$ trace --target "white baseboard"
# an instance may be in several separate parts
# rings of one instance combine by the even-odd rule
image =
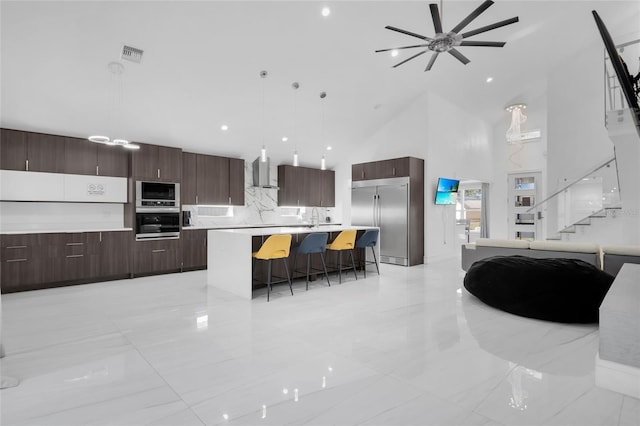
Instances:
[[[635,367],[601,359],[598,352],[596,356],[595,380],[597,386],[640,399],[640,368]]]

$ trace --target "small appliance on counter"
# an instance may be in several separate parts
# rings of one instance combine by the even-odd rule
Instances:
[[[188,227],[193,225],[192,220],[191,211],[185,210],[186,211],[182,211],[182,226],[184,227]]]

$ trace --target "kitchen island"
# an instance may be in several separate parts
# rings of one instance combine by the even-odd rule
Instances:
[[[208,247],[207,262],[208,267],[207,278],[208,285],[224,290],[247,299],[251,299],[253,291],[252,268],[252,252],[257,250],[263,241],[271,235],[290,234],[294,237],[291,245],[297,245],[308,233],[329,232],[329,243],[343,230],[354,229],[361,231],[379,228],[367,226],[337,226],[307,227],[292,227],[225,229],[208,230]],[[376,256],[379,256],[379,243],[376,247]],[[289,261],[289,268],[293,267]]]

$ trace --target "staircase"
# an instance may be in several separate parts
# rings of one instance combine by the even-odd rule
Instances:
[[[539,216],[552,215],[549,222],[557,222],[556,230],[548,230],[550,240],[586,241],[617,244],[640,244],[640,111],[629,107],[609,58],[605,56],[605,121],[609,137],[613,143],[615,155],[596,166],[579,178],[567,184],[527,211],[534,212]],[[640,44],[640,39],[623,44],[626,46]]]
[[[548,240],[556,240],[575,241],[577,238],[573,235],[583,235],[589,232],[582,227],[589,227],[593,225],[594,227],[611,225],[610,220],[616,218],[618,214],[622,209],[622,207],[618,206],[616,207],[606,207],[573,224],[561,229],[554,234],[546,238]]]
[[[580,177],[567,183],[551,195],[527,210],[527,213],[534,213],[541,217],[547,216],[548,222],[557,224],[546,239],[553,240],[572,240],[571,235],[577,234],[579,229],[592,226],[596,222],[601,222],[614,216],[621,208],[619,185],[616,161],[616,157],[611,157],[602,162]]]

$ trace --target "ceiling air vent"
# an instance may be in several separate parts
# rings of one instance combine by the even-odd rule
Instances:
[[[136,63],[141,63],[142,58],[143,54],[143,50],[127,45],[123,45],[121,55],[121,59]]]

